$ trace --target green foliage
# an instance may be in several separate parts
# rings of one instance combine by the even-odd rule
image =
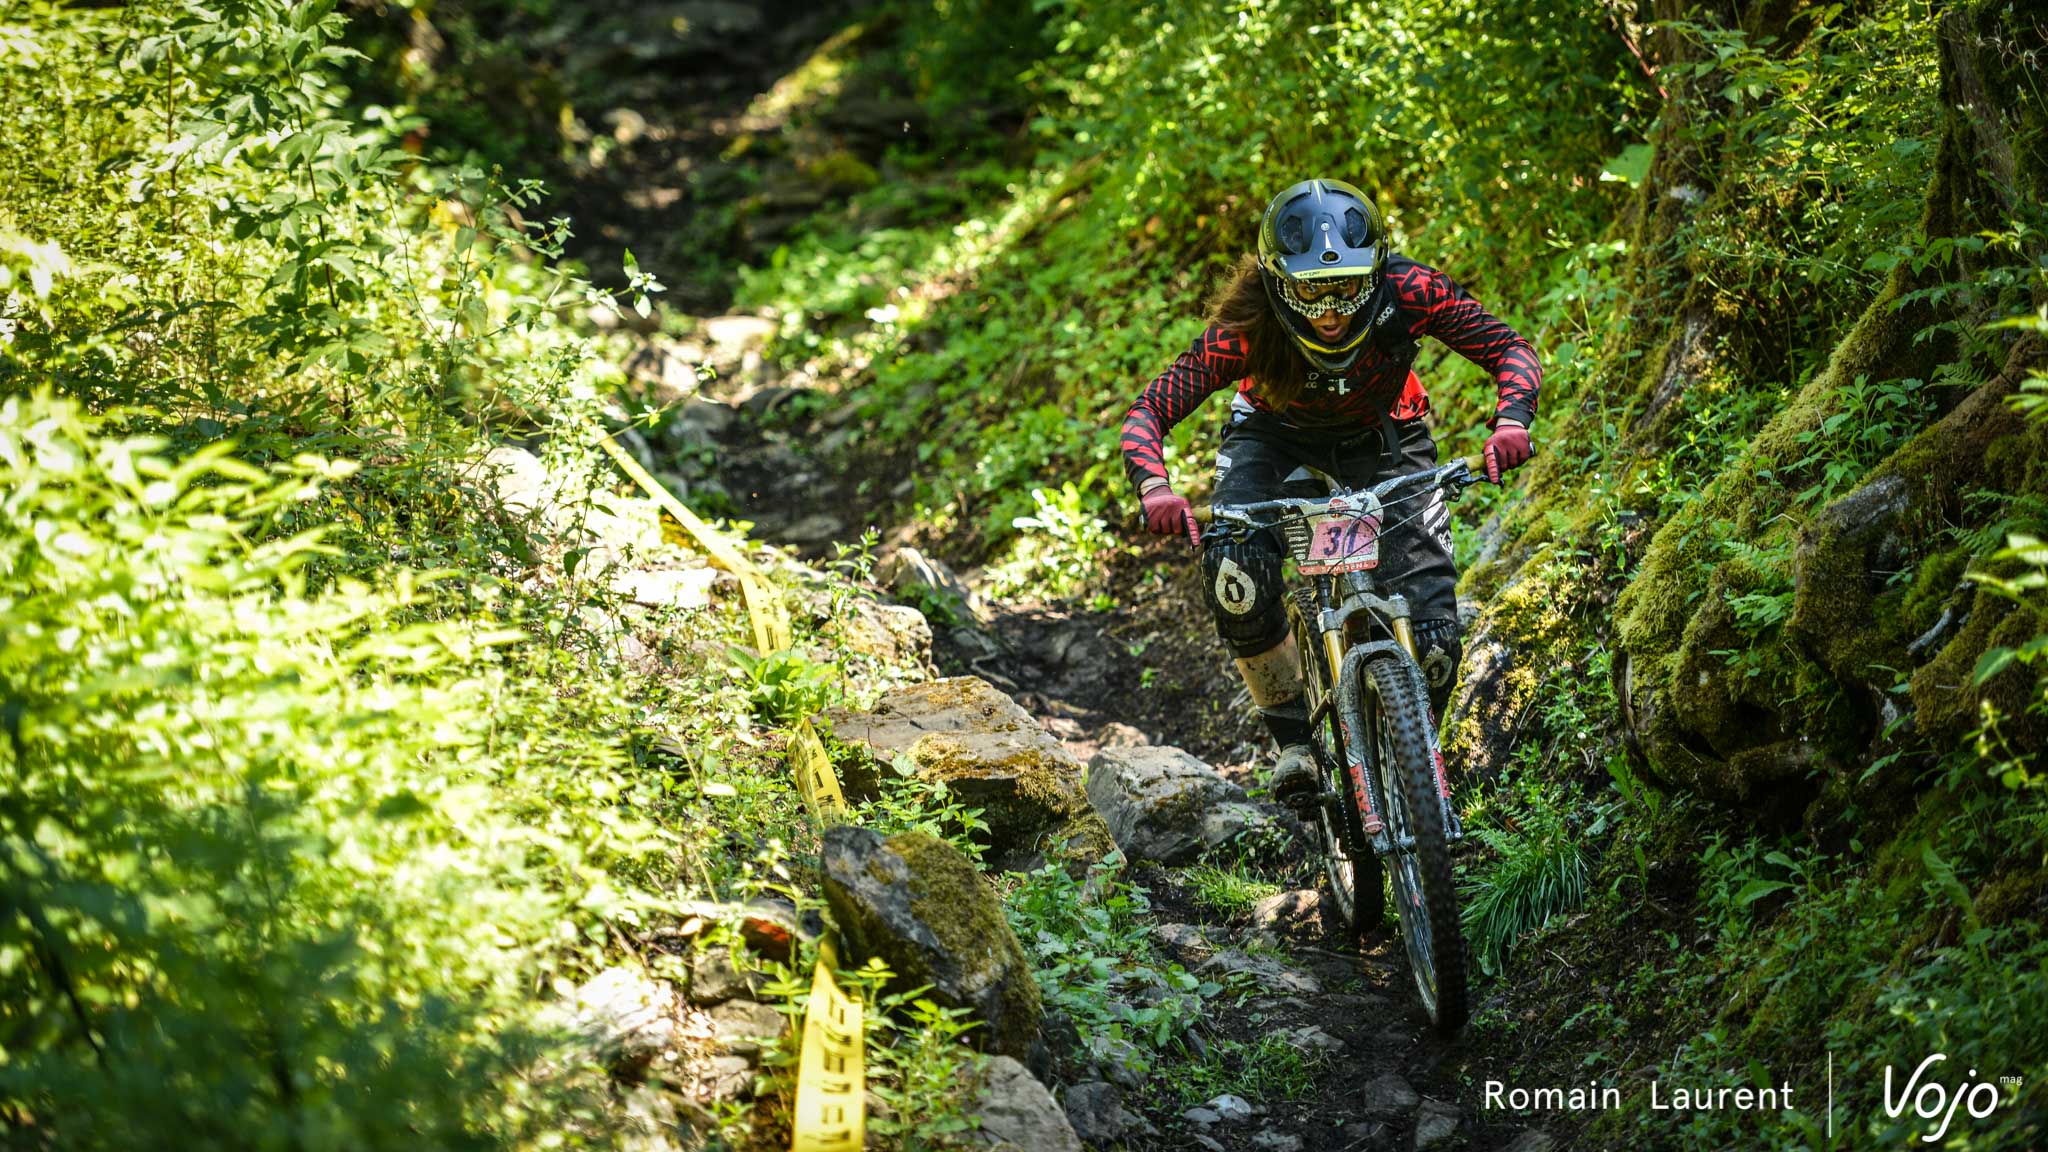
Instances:
[[[604,870],[664,850],[657,830],[610,805],[623,795],[616,752],[569,720],[571,709],[500,655],[522,638],[493,611],[494,590],[446,588],[442,575],[400,569],[314,591],[307,573],[325,547],[317,530],[281,535],[273,527],[293,507],[348,484],[354,467],[310,456],[257,469],[219,447],[172,460],[159,439],[125,435],[59,400],[11,397],[0,412],[0,695],[6,787],[0,790],[0,881],[13,914],[0,927],[0,998],[9,1030],[6,1127],[74,1147],[347,1146],[487,1145],[519,1139],[551,1104],[519,1074],[544,1049],[530,1019],[531,988],[573,965],[577,937],[657,904]],[[529,824],[525,810],[558,803],[587,805],[583,820]],[[574,706],[585,714],[620,704],[594,697]]]
[[[746,677],[756,711],[763,720],[779,724],[788,724],[832,706],[841,694],[838,669],[834,666],[818,663],[796,652],[784,650],[758,656],[743,648],[732,646],[727,649],[739,672]]]
[[[1577,909],[1586,897],[1588,876],[1585,829],[1573,826],[1566,797],[1531,773],[1519,773],[1500,790],[1510,795],[1486,808],[1488,822],[1471,827],[1470,834],[1493,854],[1481,869],[1463,876],[1460,895],[1466,936],[1483,972],[1498,975],[1518,940],[1556,917]]]
[[[969,1114],[979,1079],[990,1059],[967,1047],[963,1039],[979,1024],[969,1018],[971,1009],[943,1007],[925,996],[930,987],[891,988],[897,977],[880,958],[871,957],[858,969],[839,969],[834,974],[843,989],[861,1000],[868,1089],[883,1107],[870,1110],[866,1130],[909,1152],[970,1146],[967,1137],[975,1123]],[[764,995],[778,999],[791,1024],[790,1040],[763,1062],[779,1072],[793,1089],[804,1012],[811,1001],[812,972],[817,959],[816,945],[806,945],[786,964],[769,964],[772,979],[764,986]],[[753,1135],[751,1127],[742,1127],[739,1134]]]
[[[966,806],[953,796],[944,783],[922,778],[908,755],[898,753],[886,762],[890,771],[879,775],[879,795],[858,808],[856,821],[886,837],[907,831],[919,831],[948,842],[979,865],[985,851],[985,836],[990,826],[982,819],[983,809]]]
[[[1314,1091],[1316,1074],[1331,1061],[1327,1054],[1301,1047],[1286,1034],[1270,1031],[1251,1041],[1217,1040],[1189,1053],[1187,1058],[1168,1067],[1165,1089],[1177,1110],[1197,1106],[1226,1091],[1263,1103],[1304,1100]]]
[[[1030,494],[1036,509],[1034,515],[1014,518],[1012,525],[1022,531],[1009,560],[991,570],[991,588],[996,594],[1008,596],[1031,590],[1056,598],[1078,592],[1117,546],[1105,520],[1093,512],[1088,493],[1105,468],[1098,464],[1084,472],[1080,483],[1066,482],[1057,489],[1034,488]]]
[[[1055,865],[1021,876],[1004,898],[1008,917],[1032,964],[1045,1004],[1066,1014],[1097,1057],[1114,1058],[1142,1071],[1152,1066],[1168,1045],[1199,1017],[1203,1000],[1221,989],[1159,958],[1140,917],[1150,909],[1146,893],[1121,877],[1121,857],[1092,866],[1085,884]]]
[[[1259,874],[1258,870],[1241,857],[1228,865],[1205,861],[1184,870],[1180,878],[1189,886],[1189,898],[1197,905],[1226,918],[1234,919],[1247,916],[1258,901],[1281,892],[1281,886]]]

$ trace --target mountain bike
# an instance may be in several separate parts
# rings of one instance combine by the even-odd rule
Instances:
[[[1383,872],[1389,877],[1404,942],[1424,1008],[1440,1031],[1455,1031],[1468,1014],[1466,956],[1449,849],[1463,834],[1449,791],[1405,597],[1381,593],[1375,578],[1381,536],[1390,516],[1422,514],[1424,498],[1439,490],[1450,500],[1484,478],[1482,457],[1470,457],[1353,492],[1330,480],[1331,494],[1321,499],[1289,498],[1197,510],[1198,520],[1276,533],[1303,581],[1290,589],[1285,608],[1301,659],[1313,754],[1324,791],[1312,800],[1310,820],[1338,916],[1350,931],[1361,934],[1378,925],[1384,914]]]

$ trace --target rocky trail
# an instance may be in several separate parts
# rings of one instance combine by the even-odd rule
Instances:
[[[1546,1133],[1483,1120],[1476,1091],[1449,1070],[1457,1042],[1436,1036],[1416,1003],[1403,949],[1391,928],[1350,942],[1324,923],[1304,831],[1291,815],[1263,798],[1272,752],[1201,606],[1191,559],[1161,542],[1110,560],[1112,596],[1087,605],[1003,602],[937,557],[956,542],[931,538],[907,511],[915,462],[860,443],[856,406],[802,372],[780,372],[764,353],[780,325],[764,315],[682,316],[645,335],[622,367],[651,400],[674,409],[655,435],[621,437],[672,489],[700,507],[753,522],[752,535],[821,563],[878,528],[870,590],[886,613],[916,608],[930,629],[875,628],[928,653],[935,681],[893,692],[868,712],[828,715],[835,736],[883,758],[905,753],[989,815],[996,868],[1040,863],[1039,846],[1066,838],[1077,861],[1119,845],[1148,904],[1138,918],[1163,957],[1222,987],[1185,1040],[1189,1062],[1250,1050],[1276,1036],[1299,1054],[1288,1077],[1254,1087],[1195,1093],[1174,1069],[1139,1070],[1112,1045],[1090,1048],[1056,1011],[998,1067],[981,1109],[985,1135],[1018,1147],[1283,1152],[1429,1148],[1541,1152],[1556,1145]],[[601,18],[563,34],[572,51],[609,53],[606,102],[622,108],[566,181],[593,267],[612,267],[627,246],[679,288],[671,302],[700,311],[728,306],[720,283],[684,273],[681,251],[711,245],[736,262],[759,259],[797,221],[846,191],[810,178],[816,157],[843,154],[879,162],[884,143],[922,130],[915,116],[860,80],[799,133],[798,156],[773,147],[788,111],[764,94],[856,4],[805,13],[769,4],[692,5],[685,15],[715,41],[754,31],[738,58],[647,58],[632,15]],[[759,1052],[746,1038],[777,1030],[748,983],[717,950],[696,953],[684,1007],[652,1005],[665,994],[630,981],[591,990],[592,1014],[627,1036],[642,1019],[683,1019],[701,1098],[739,1095]],[[868,923],[871,937],[921,930],[854,876],[888,855],[880,844],[827,843],[827,888],[841,923]],[[777,909],[705,909],[705,919],[736,921],[751,947],[774,957],[800,928]],[[1206,864],[1257,877],[1268,896],[1217,911],[1194,871]],[[1000,1020],[1002,1003],[965,988],[957,998]],[[613,1044],[638,1060],[676,1040]]]
[[[1271,750],[1250,714],[1225,651],[1209,634],[1189,563],[1161,547],[1120,563],[1134,583],[1145,570],[1166,576],[1106,607],[1000,602],[923,550],[914,524],[884,534],[870,587],[877,599],[920,608],[930,624],[935,681],[889,694],[872,711],[828,715],[835,736],[884,756],[913,751],[921,766],[988,808],[998,844],[1055,840],[1098,813],[1132,865],[1129,876],[1150,898],[1141,919],[1160,952],[1201,978],[1225,984],[1186,1041],[1191,1061],[1279,1036],[1302,1054],[1292,1081],[1193,1099],[1171,1072],[1134,1070],[1111,1050],[1091,1049],[1054,1013],[1026,1066],[1047,1086],[1081,1145],[1100,1148],[1325,1152],[1425,1148],[1537,1151],[1557,1146],[1547,1133],[1483,1119],[1477,1090],[1455,1076],[1457,1042],[1436,1036],[1416,1002],[1400,939],[1391,927],[1350,942],[1324,921],[1304,831],[1287,811],[1262,799]],[[869,521],[889,524],[887,497],[861,496],[859,460],[829,451],[836,419],[830,402],[798,404],[748,346],[732,347],[721,379],[687,400],[670,442],[646,447],[678,485],[719,493],[762,539],[829,559],[832,541],[854,540]],[[1248,870],[1278,890],[1247,908],[1218,913],[1190,872],[1203,863]],[[1021,803],[1039,770],[1072,779],[1055,802]],[[1033,866],[1041,857],[1030,852],[992,855],[992,866]],[[1010,1135],[1025,1144],[1067,1140],[1028,1126]],[[951,741],[935,759],[929,734]]]

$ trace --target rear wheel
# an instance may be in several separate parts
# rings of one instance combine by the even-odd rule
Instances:
[[[1370,659],[1360,683],[1384,804],[1387,835],[1396,846],[1386,859],[1407,953],[1425,1009],[1440,1031],[1454,1031],[1465,1023],[1468,1013],[1465,947],[1428,726],[1430,714],[1422,678],[1405,658]]]
[[[1384,918],[1385,896],[1382,868],[1363,831],[1358,792],[1346,770],[1335,707],[1326,707],[1323,719],[1314,726],[1312,746],[1322,791],[1335,802],[1320,805],[1308,823],[1316,841],[1335,916],[1328,919],[1334,934],[1353,940],[1378,927]],[[1290,597],[1287,603],[1288,620],[1297,643],[1309,707],[1331,700],[1334,684],[1324,656],[1322,641],[1298,599]]]

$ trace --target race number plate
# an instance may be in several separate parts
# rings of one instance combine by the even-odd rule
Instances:
[[[1322,575],[1369,569],[1377,566],[1381,517],[1375,500],[1373,508],[1337,509],[1309,517],[1307,540],[1296,556],[1299,571],[1305,575]]]

